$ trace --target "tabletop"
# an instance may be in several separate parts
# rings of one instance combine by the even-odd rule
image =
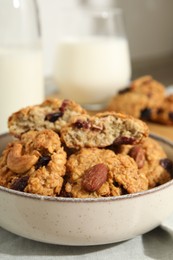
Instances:
[[[159,135],[172,141],[173,141],[173,126],[166,126],[157,124],[149,123],[148,124],[150,131],[151,132]]]
[[[20,237],[11,233],[0,228],[0,259],[5,260],[36,260],[40,259],[45,260],[69,260],[67,259],[74,260],[114,260],[112,259],[121,260],[147,260],[151,259],[166,260],[173,260],[173,214],[157,228],[145,234],[129,240],[123,242],[105,245],[93,246],[88,246],[86,247],[82,246],[78,247],[46,244],[34,241]]]

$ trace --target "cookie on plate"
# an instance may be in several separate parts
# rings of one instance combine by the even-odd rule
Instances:
[[[59,195],[63,184],[63,177],[65,173],[66,154],[61,146],[60,140],[58,135],[51,130],[43,130],[41,131],[29,131],[21,136],[21,139],[13,142],[9,144],[5,150],[0,158],[0,185],[9,188],[20,191],[37,194],[49,196],[55,196]]]
[[[146,124],[140,120],[123,114],[112,112],[106,112],[102,113],[94,115],[96,116],[83,115],[72,118],[70,123],[61,129],[61,136],[62,140],[66,145],[67,147],[71,148],[94,147],[105,147],[113,144],[117,145],[122,144],[129,144],[140,143],[148,134],[149,130]]]
[[[164,98],[165,94],[165,89],[163,85],[157,81],[155,80],[150,76],[144,76],[133,81],[129,87],[119,92],[112,100],[109,106],[108,110],[124,113],[131,115],[137,118],[148,119],[148,111],[150,108],[157,107],[161,104]]]
[[[137,166],[133,159],[126,155],[117,155],[113,152],[109,150],[96,148],[84,148],[75,154],[71,155],[67,163],[68,180],[65,187],[66,194],[72,197],[81,198],[95,197],[116,196],[129,193],[133,193],[146,190],[148,189],[148,180],[142,172],[140,175]]]
[[[59,133],[60,130],[62,126],[66,125],[66,124],[72,116],[74,116],[87,113],[86,112],[86,111],[73,101],[69,100],[52,99],[48,99],[43,102],[43,103],[39,105],[31,106],[24,108],[14,113],[9,117],[8,124],[10,133],[17,137],[19,137],[24,133],[30,130],[36,130],[51,129]]]
[[[118,152],[121,154],[127,154],[133,158],[136,162],[138,166],[139,170],[139,172],[145,174],[148,180],[149,184],[149,188],[152,188],[159,185],[167,182],[172,178],[173,174],[173,165],[172,161],[168,159],[166,154],[165,152],[159,143],[151,138],[146,138],[142,144],[134,146],[130,145],[123,145],[120,147]]]

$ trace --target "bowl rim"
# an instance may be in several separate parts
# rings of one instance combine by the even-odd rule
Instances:
[[[158,192],[167,188],[173,185],[173,179],[171,180],[158,186],[145,191],[122,195],[120,196],[105,197],[93,198],[74,198],[58,197],[54,197],[41,195],[28,193],[14,190],[0,186],[0,192],[8,193],[9,194],[30,199],[45,201],[57,202],[74,203],[80,202],[81,203],[91,202],[93,203],[102,202],[123,201],[128,199],[132,199],[149,195]],[[166,138],[153,133],[150,133],[149,137],[150,137],[167,145],[173,149],[173,141],[166,139]],[[0,135],[0,138],[11,136],[7,133]]]

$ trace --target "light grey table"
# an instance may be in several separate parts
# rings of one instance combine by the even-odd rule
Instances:
[[[127,259],[134,260],[154,259],[163,260],[173,260],[173,213],[167,220],[163,222],[161,226],[143,235],[130,240],[119,243],[110,244],[106,245],[81,247],[54,245],[37,242],[26,239],[13,234],[1,228],[0,229],[0,260],[39,260],[37,259],[46,260],[69,260],[80,260],[78,259],[87,260],[129,260]],[[129,223],[130,226],[130,220]]]

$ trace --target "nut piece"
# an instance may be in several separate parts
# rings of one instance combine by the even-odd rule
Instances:
[[[92,167],[86,170],[83,177],[82,184],[83,188],[87,191],[91,192],[96,191],[105,183],[107,179],[108,169],[106,165],[102,163],[95,165]]]
[[[22,145],[18,143],[15,143],[12,148],[8,154],[7,159],[7,167],[12,171],[16,173],[21,174],[26,172],[37,162],[38,158],[36,155],[22,155]]]
[[[140,146],[135,146],[131,148],[128,154],[128,155],[134,159],[138,167],[138,169],[140,169],[144,166],[145,160],[145,153],[144,149]]]

